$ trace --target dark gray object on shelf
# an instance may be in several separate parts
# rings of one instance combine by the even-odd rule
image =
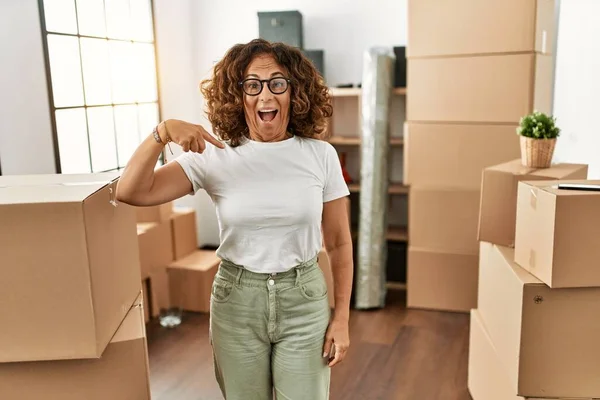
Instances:
[[[303,52],[313,63],[323,78],[325,78],[324,59],[324,51],[322,50],[303,50]]]
[[[303,25],[302,14],[298,11],[275,11],[273,12],[258,12],[259,26],[259,37],[272,42],[282,42],[295,47],[303,48]]]

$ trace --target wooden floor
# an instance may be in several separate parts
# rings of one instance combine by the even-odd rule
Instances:
[[[467,367],[469,319],[468,314],[445,313],[405,309],[404,291],[389,291],[387,308],[374,311],[353,311],[350,320],[351,349],[345,361],[332,369],[331,400],[471,400],[467,388]],[[175,330],[164,330],[154,320],[148,327],[152,396],[153,400],[222,400],[215,380],[212,365],[211,350],[208,339],[208,316],[200,314],[186,315],[185,322]]]

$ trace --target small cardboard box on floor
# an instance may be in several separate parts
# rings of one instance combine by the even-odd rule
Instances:
[[[478,313],[478,323],[485,327],[487,347],[493,346],[498,354],[493,359],[483,355],[477,344],[473,345],[471,360],[477,364],[470,367],[474,374],[481,374],[482,363],[499,364],[513,394],[532,397],[595,398],[600,396],[600,343],[598,339],[600,335],[600,288],[552,289],[513,262],[514,249],[481,242],[480,258]],[[494,397],[479,397],[486,400]]]
[[[574,190],[565,190],[557,187],[561,183],[590,184],[600,188],[600,181],[576,180],[572,181],[540,181],[520,182],[518,188],[515,246],[515,262],[552,288],[581,287],[600,287],[600,269],[598,265],[600,258],[600,191]]]
[[[407,307],[414,308],[462,312],[466,312],[477,306],[478,254],[460,254],[410,246],[408,252],[407,295]]]
[[[554,0],[505,0],[497,1],[463,0],[444,1],[432,0],[409,0],[408,5],[408,30],[409,44],[407,48],[407,57],[424,57],[497,53],[534,52],[547,53],[552,52],[555,28]]]
[[[520,157],[519,137],[515,133],[516,125],[485,125],[475,124],[413,123],[405,123],[404,184],[413,186],[448,187],[479,190],[481,186],[481,173],[484,168]]]
[[[505,246],[514,246],[515,235],[518,181],[569,179],[586,179],[588,172],[588,166],[583,164],[556,164],[548,168],[536,169],[523,166],[520,158],[508,162],[486,168],[480,176],[481,186],[481,193],[478,240]]]
[[[178,307],[186,311],[199,312],[210,312],[210,299],[214,277],[217,272],[220,261],[214,250],[196,250],[187,256],[170,264],[168,269],[170,289],[170,302],[173,307]]]
[[[173,250],[173,236],[170,221],[164,222],[149,222],[137,224],[138,245],[142,279],[147,278],[152,271],[162,268],[166,268],[174,259]]]
[[[100,359],[50,361],[31,362],[0,363],[0,398],[4,400],[108,400],[150,400],[149,372],[147,348],[142,302],[140,293],[100,358]]]
[[[93,358],[99,358],[141,290],[141,282],[136,232],[135,208],[115,203],[116,176],[104,174],[75,175],[51,175],[14,178],[0,177],[0,220],[7,229],[0,230],[0,250],[2,265],[0,269],[0,321],[4,321],[0,330],[0,362]]]

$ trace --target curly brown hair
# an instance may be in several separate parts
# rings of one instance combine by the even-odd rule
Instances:
[[[316,138],[325,131],[328,119],[333,113],[329,91],[323,79],[311,61],[297,48],[281,43],[272,43],[263,39],[255,39],[245,44],[237,44],[228,50],[223,59],[214,66],[213,76],[201,82],[201,91],[206,100],[208,118],[212,125],[214,133],[224,140],[229,140],[231,146],[238,146],[248,133],[243,107],[243,91],[239,84],[242,80],[247,67],[256,56],[267,54],[272,55],[278,64],[287,70],[291,84],[291,109],[288,130],[295,135],[301,137]]]

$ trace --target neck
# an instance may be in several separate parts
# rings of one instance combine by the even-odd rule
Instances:
[[[293,136],[289,133],[290,132],[284,131],[282,132],[272,136],[261,135],[260,133],[251,130],[249,134],[250,139],[255,141],[262,142],[277,142],[285,140],[291,137]]]

